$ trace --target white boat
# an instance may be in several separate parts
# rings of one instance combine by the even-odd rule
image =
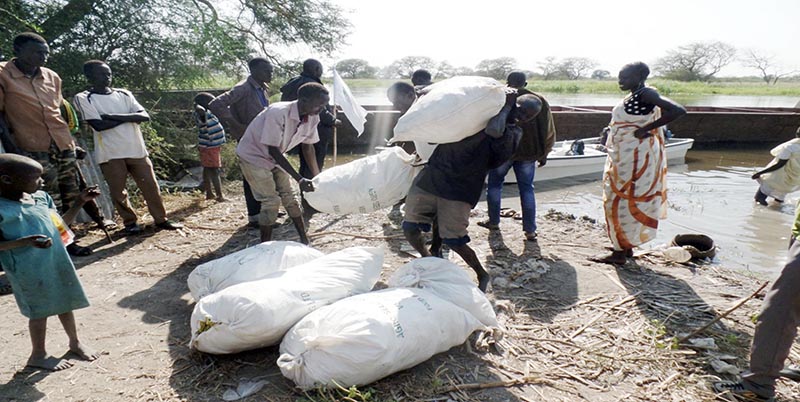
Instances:
[[[540,182],[568,177],[595,175],[600,176],[603,171],[607,155],[605,152],[595,149],[599,142],[598,138],[582,139],[585,145],[584,155],[568,155],[574,141],[558,141],[554,144],[554,148],[548,156],[546,165],[536,169],[534,182]],[[692,148],[695,139],[677,138],[667,139],[666,150],[668,164],[683,164],[687,151]],[[512,168],[505,179],[505,183],[516,183],[516,178]]]

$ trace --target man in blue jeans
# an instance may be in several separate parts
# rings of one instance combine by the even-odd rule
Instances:
[[[511,159],[500,166],[489,171],[488,175],[487,198],[489,219],[477,224],[490,230],[499,230],[502,188],[505,177],[510,169],[514,169],[521,200],[523,228],[524,234],[528,242],[537,240],[536,209],[533,182],[537,163],[540,168],[546,164],[547,156],[552,149],[555,141],[556,134],[552,116],[549,106],[545,98],[526,89],[527,82],[525,74],[521,72],[511,72],[507,78],[507,86],[516,89],[519,95],[531,95],[540,99],[542,106],[541,111],[533,121],[519,124],[522,129],[522,137],[516,150]]]

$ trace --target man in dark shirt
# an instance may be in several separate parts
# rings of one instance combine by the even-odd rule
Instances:
[[[438,234],[444,243],[461,256],[476,272],[481,290],[485,292],[490,279],[473,250],[468,246],[469,238],[467,230],[469,223],[469,214],[480,198],[487,172],[508,160],[514,151],[521,134],[518,124],[533,120],[541,109],[541,101],[535,96],[525,95],[518,98],[515,92],[508,94],[506,103],[499,113],[491,119],[485,129],[456,143],[440,144],[431,156],[427,165],[416,178],[406,199],[406,212],[403,224],[404,234],[411,245],[423,256],[439,255],[440,249],[425,249],[421,231],[429,231],[435,217],[438,224]]]
[[[298,99],[298,90],[302,85],[312,82],[322,84],[321,77],[323,71],[323,67],[321,63],[314,59],[306,59],[303,64],[303,70],[299,76],[293,78],[284,85],[281,89],[281,101],[293,101]],[[319,138],[319,142],[315,143],[314,147],[317,165],[321,172],[328,147],[332,140],[334,127],[338,121],[333,115],[331,106],[327,105],[325,109],[319,114],[320,120],[317,130]],[[300,169],[299,170],[300,175],[309,179],[314,178],[302,152],[299,152]]]
[[[273,65],[266,58],[253,58],[247,63],[251,74],[247,79],[238,83],[230,90],[217,97],[209,103],[209,110],[218,117],[228,133],[237,141],[241,139],[249,123],[262,111],[269,106],[268,84],[272,81]],[[243,179],[243,187],[250,227],[259,227],[258,216],[261,209],[260,203],[254,197],[248,181]]]

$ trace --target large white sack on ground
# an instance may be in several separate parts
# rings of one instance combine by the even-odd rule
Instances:
[[[197,266],[189,275],[187,283],[194,300],[198,301],[205,296],[237,284],[262,279],[275,272],[303,264],[323,256],[323,253],[306,245],[295,242],[283,241],[272,241],[259,244]]]
[[[476,283],[466,271],[458,265],[448,260],[434,257],[427,257],[412,260],[395,271],[388,280],[388,286],[394,288],[419,288],[427,290],[448,301],[468,311],[485,325],[491,327],[499,327],[496,315],[490,302],[486,297],[484,293],[479,290]]]
[[[427,93],[419,98],[399,120],[394,129],[393,141],[421,141],[440,144],[457,142],[484,129],[491,118],[498,113],[505,103],[506,97],[506,87],[496,80],[486,77],[460,76],[438,82],[426,88]]]
[[[341,299],[370,291],[379,278],[383,261],[383,249],[370,247],[353,247],[329,254],[310,262],[285,271],[276,272],[264,279],[235,285],[201,299],[196,305],[191,318],[192,339],[189,346],[204,352],[218,354],[234,353],[276,344],[291,327],[310,312]]]
[[[331,214],[369,213],[393,206],[406,196],[414,178],[421,168],[412,166],[414,158],[399,147],[390,147],[377,154],[358,159],[349,163],[327,169],[312,179],[316,191],[303,193],[306,200],[315,210]]]
[[[391,288],[344,299],[311,313],[295,325],[285,336],[280,346],[280,356],[277,363],[283,375],[294,381],[298,387],[306,389],[337,384],[345,387],[365,385],[423,362],[436,354],[447,350],[466,341],[470,334],[479,329],[487,329],[480,321],[465,310],[423,289]]]

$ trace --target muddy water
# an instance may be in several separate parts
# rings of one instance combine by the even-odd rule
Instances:
[[[668,173],[669,204],[668,219],[660,223],[657,239],[643,247],[654,247],[668,242],[678,233],[701,233],[713,237],[719,248],[717,261],[729,266],[753,272],[773,279],[784,264],[791,225],[794,218],[794,209],[800,193],[790,195],[784,204],[771,203],[768,207],[757,206],[752,200],[758,184],[749,178],[758,168],[766,165],[771,159],[767,149],[757,150],[690,150],[687,155],[686,164],[670,166]],[[556,181],[536,185],[538,213],[542,214],[551,208],[579,215],[587,215],[603,221],[600,184],[599,177]],[[511,194],[517,192],[510,185],[503,190],[509,193],[508,203],[516,201]]]

